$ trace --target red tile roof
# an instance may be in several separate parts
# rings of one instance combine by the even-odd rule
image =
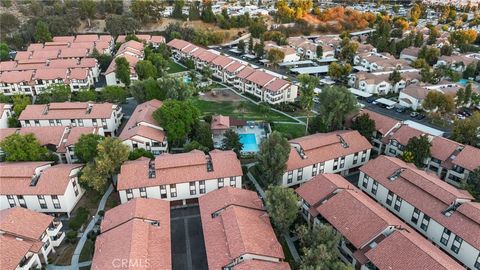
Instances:
[[[473,200],[473,197],[469,194],[452,186],[438,178],[437,176],[418,169],[411,164],[408,164],[396,158],[384,156],[379,156],[378,158],[369,161],[366,165],[362,166],[360,170],[397,195],[429,216],[437,222],[450,230],[478,249],[480,249],[480,238],[476,237],[480,234],[480,224],[469,218],[459,211],[454,211],[452,215],[448,217],[442,213],[457,200]],[[393,181],[389,180],[389,177],[401,169],[405,170]],[[377,169],[382,167],[382,170]]]
[[[125,140],[129,139],[135,136],[139,136],[148,138],[159,142],[163,142],[166,137],[164,131],[160,129],[159,124],[154,120],[152,115],[154,111],[161,107],[163,103],[161,101],[154,99],[155,100],[148,101],[138,105],[119,136],[120,139]],[[159,128],[150,127],[150,125],[154,126]],[[142,124],[146,123],[147,125]]]
[[[364,254],[379,270],[390,270],[388,269],[403,270],[419,269],[426,270],[442,270],[465,269],[457,263],[451,258],[410,228],[411,232],[404,230],[394,232],[371,249]]]
[[[480,167],[480,149],[467,145],[466,145],[464,149],[459,153],[455,159],[453,159],[452,163],[466,169],[470,171],[474,171],[476,169]]]
[[[57,58],[59,54],[59,50],[46,50],[42,49],[40,50],[34,50],[32,55],[30,59],[41,60],[55,59]]]
[[[79,63],[78,59],[73,59],[73,58],[71,59],[53,59],[49,61],[48,67],[53,68],[71,68],[76,67],[80,64]]]
[[[243,68],[245,65],[237,61],[232,62],[230,65],[228,65],[225,70],[227,72],[228,72],[232,73],[237,71]]]
[[[410,139],[414,137],[419,137],[425,134],[422,131],[418,130],[407,125],[403,125],[397,129],[389,133],[389,139],[394,140],[395,140],[402,145],[405,146],[408,144],[409,139]]]
[[[36,168],[50,164],[47,162],[12,162],[10,163],[0,163],[0,184],[1,188],[0,193],[2,195],[63,195],[70,183],[70,177],[72,170],[83,167],[83,164],[60,164],[46,168],[41,172],[36,185],[32,186],[30,185]]]
[[[304,150],[306,157],[304,160],[293,146],[291,149],[287,164],[287,171],[305,167],[313,164],[322,162],[370,149],[372,147],[368,140],[361,135],[358,131],[348,131],[336,131],[328,133],[319,133],[291,140],[291,144],[298,144]],[[348,147],[343,147],[340,137],[347,143]]]
[[[152,179],[148,177],[148,173],[149,159],[141,159],[126,162],[122,165],[120,173],[118,176],[118,181],[117,190],[123,190],[133,188],[155,186],[196,181],[230,177],[243,175],[240,163],[233,151],[227,151],[215,150],[208,152],[213,166],[213,171],[207,171],[207,156],[201,151],[195,150],[188,153],[174,154],[163,154],[155,158],[156,178]]]
[[[38,79],[45,80],[50,80],[61,79],[66,82],[67,77],[68,69],[62,68],[49,68],[47,69],[37,69],[35,73],[34,77],[37,81]]]
[[[318,203],[322,201],[336,190],[343,189],[351,189],[355,186],[345,180],[342,175],[336,174],[319,174],[313,178],[309,181],[303,184],[295,190],[298,195],[303,199],[311,206],[313,206]]]
[[[33,247],[35,242],[26,240],[22,240],[10,235],[0,235],[0,268],[7,270],[15,270],[27,254],[31,251]]]
[[[286,262],[271,262],[256,260],[248,260],[234,266],[232,270],[256,270],[260,269],[265,270],[289,270],[291,269],[288,263]]]
[[[438,159],[443,162],[448,161],[451,156],[457,149],[458,148],[462,146],[461,144],[451,140],[444,138],[440,136],[436,136],[432,139],[430,148],[431,156],[434,158]]]
[[[57,103],[28,105],[20,115],[19,120],[48,119],[101,119],[101,118],[108,119],[110,118],[114,110],[114,105],[110,103],[99,103],[77,102],[65,102],[63,103]],[[87,114],[87,109],[90,104],[92,107],[91,111]]]
[[[140,61],[140,59],[131,55],[127,54],[123,54],[125,55],[120,56],[125,58],[129,64],[131,73],[135,74],[135,68],[138,61]],[[116,69],[116,63],[114,58],[110,64],[106,71],[105,70],[105,74],[108,74],[115,71]]]
[[[320,205],[316,209],[323,218],[324,218],[350,242],[358,249],[363,247],[368,244],[381,233],[388,228],[392,226],[399,226],[402,222],[389,213],[381,206],[357,189],[353,190],[349,190],[345,189],[335,195]]]
[[[264,210],[261,200],[255,192],[246,190],[229,187],[224,188],[210,192],[199,199],[201,218],[204,235],[209,270],[219,270],[234,260],[234,259],[246,254],[254,254],[260,256],[264,256],[283,260],[284,256],[282,248],[276,237],[269,220],[268,216]],[[272,269],[285,269],[285,264],[278,264],[280,266]],[[212,214],[219,211],[217,216],[213,217]],[[239,266],[239,269],[250,269]]]
[[[75,39],[75,37],[73,36],[56,36],[51,39],[55,42],[64,42],[73,43]]]
[[[244,79],[251,75],[254,71],[255,73],[255,69],[251,67],[247,66],[241,70],[236,76],[236,77],[240,79]]]
[[[34,240],[41,240],[40,238],[42,235],[53,221],[53,217],[45,214],[36,212],[25,208],[19,207],[5,209],[0,211],[0,230],[5,232],[22,238],[26,238]]]
[[[178,39],[174,39],[167,43],[168,48],[169,47],[171,47],[175,49],[180,50],[189,45],[191,45],[192,44],[188,42],[183,40]]]
[[[211,128],[213,130],[222,130],[229,129],[230,127],[230,117],[228,116],[219,115],[215,115],[212,117]]]
[[[24,135],[27,134],[32,134],[36,137],[40,144],[44,146],[51,145],[58,146],[61,142],[63,136],[65,132],[66,127],[60,126],[56,126],[52,127],[48,126],[49,127],[32,127],[10,128],[0,129],[0,141],[13,134],[16,133]]]
[[[400,122],[394,119],[380,114],[369,110],[363,109],[362,112],[368,114],[371,120],[372,119],[375,123],[375,127],[378,132],[385,136],[390,131]]]
[[[32,80],[33,75],[33,71],[31,70],[27,70],[25,71],[10,71],[4,72],[0,74],[0,82],[5,83],[19,83],[23,82],[30,83]]]
[[[7,71],[14,70],[17,65],[17,62],[15,61],[0,61],[0,69],[2,72]]]
[[[221,55],[220,55],[213,59],[212,64],[221,67],[222,69],[226,67],[230,64],[234,62],[234,60],[228,57]]]
[[[18,61],[21,60],[25,60],[29,59],[32,53],[31,51],[20,51],[16,53],[15,58],[14,60]]]
[[[96,34],[87,34],[83,35],[77,35],[74,42],[76,43],[83,42],[93,42],[98,40],[99,38],[100,37]]]
[[[157,199],[151,199],[137,198],[107,211],[101,225],[101,229],[102,233],[98,236],[95,245],[95,251],[92,263],[92,269],[96,269],[100,270],[112,268],[112,263],[116,260],[125,260],[143,265],[142,269],[154,269],[165,270],[172,269],[170,219],[170,206],[169,202]],[[152,224],[153,221],[158,221],[158,225]]]
[[[287,81],[282,79],[277,78],[277,79],[274,80],[266,85],[265,88],[266,89],[273,92],[278,91],[282,89],[286,86],[290,84],[291,83]]]
[[[78,80],[86,80],[88,77],[88,73],[89,73],[88,69],[84,68],[72,68],[74,69],[70,69],[69,79]]]
[[[275,77],[263,71],[257,70],[251,74],[247,77],[246,76],[246,80],[254,83],[260,86],[264,86],[271,81],[275,79]]]
[[[218,58],[218,54],[216,54],[207,50],[206,50],[196,56],[199,60],[209,63],[213,61],[217,56]]]
[[[62,49],[58,57],[61,58],[80,58],[89,56],[89,50],[86,48],[66,48]]]

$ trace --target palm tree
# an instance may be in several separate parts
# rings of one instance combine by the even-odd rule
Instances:
[[[300,103],[303,109],[306,111],[307,115],[307,121],[305,129],[305,134],[309,133],[308,132],[309,119],[311,116],[311,111],[313,107],[314,103],[313,100],[314,94],[314,90],[319,83],[319,79],[317,77],[311,76],[307,74],[303,74],[298,76],[298,80],[300,83]]]

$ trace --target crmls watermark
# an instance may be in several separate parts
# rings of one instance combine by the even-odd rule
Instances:
[[[113,258],[112,263],[113,268],[117,269],[132,268],[146,268],[150,267],[149,259],[114,259]]]

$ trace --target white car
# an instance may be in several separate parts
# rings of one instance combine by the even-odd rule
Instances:
[[[391,110],[395,108],[394,105],[390,105],[386,107],[386,109]]]

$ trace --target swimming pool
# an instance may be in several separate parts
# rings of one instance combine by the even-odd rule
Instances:
[[[184,83],[189,84],[191,82],[191,78],[188,76],[183,76],[183,79]]]
[[[258,152],[259,148],[257,143],[255,134],[249,133],[245,133],[247,134],[239,134],[240,140],[241,143],[243,144],[242,151],[247,152]]]

